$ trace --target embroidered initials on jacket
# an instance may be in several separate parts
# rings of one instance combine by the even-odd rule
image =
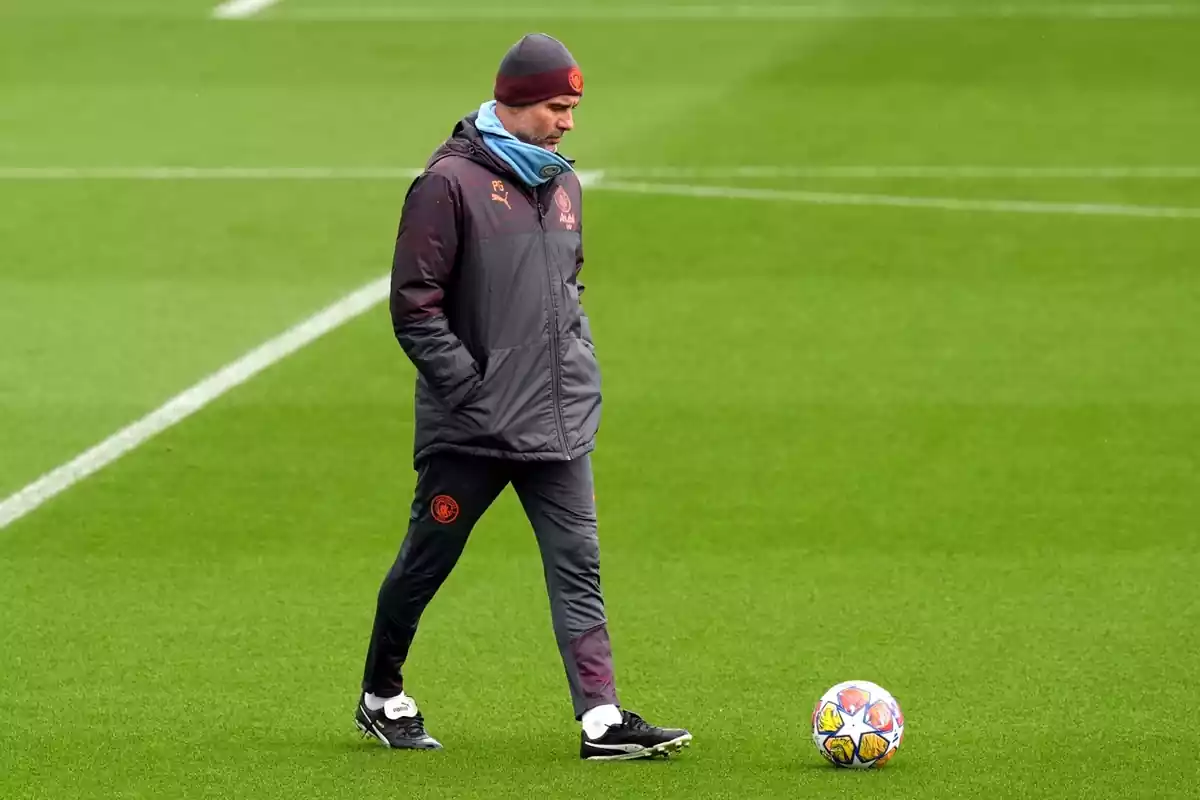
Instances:
[[[491,184],[492,189],[491,200],[502,204],[511,211],[511,206],[508,199],[508,193],[505,188],[503,182],[498,180],[493,180]]]

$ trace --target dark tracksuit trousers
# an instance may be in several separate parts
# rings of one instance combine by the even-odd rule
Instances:
[[[600,584],[597,525],[590,458],[586,455],[571,461],[529,462],[453,454],[434,454],[418,464],[418,478],[408,531],[396,560],[382,584],[364,672],[363,691],[389,697],[403,691],[402,670],[423,611],[453,569],[464,548],[472,528],[507,485],[512,484],[533,527],[542,558],[553,626],[566,673],[576,719],[593,706],[618,703],[614,685],[612,656]]]

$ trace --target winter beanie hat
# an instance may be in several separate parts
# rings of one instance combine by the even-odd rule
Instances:
[[[508,106],[524,106],[540,102],[561,95],[583,96],[583,76],[573,57],[561,42],[545,34],[536,33],[526,35],[508,50],[501,62],[495,82],[494,96],[497,101]]]

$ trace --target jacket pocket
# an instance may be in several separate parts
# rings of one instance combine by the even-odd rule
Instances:
[[[469,405],[477,399],[483,388],[486,378],[486,373],[477,378],[475,382],[458,403],[448,408],[453,413],[464,407]]]
[[[545,341],[539,341],[532,344],[490,351],[485,364],[483,377],[478,388],[456,414],[474,435],[494,440],[490,445],[502,449],[526,449],[554,435],[551,395],[551,371]]]
[[[590,322],[586,313],[580,311],[580,323],[581,339],[594,354],[595,352],[595,345],[591,335]]]
[[[561,360],[561,392],[563,417],[569,446],[573,448],[594,438],[599,429],[601,398],[601,377],[598,361],[591,347],[584,339],[571,336],[562,339]]]

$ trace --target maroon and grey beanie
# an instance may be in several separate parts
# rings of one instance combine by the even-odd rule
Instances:
[[[497,101],[507,106],[521,106],[533,104],[561,95],[583,96],[583,76],[573,57],[562,43],[547,34],[527,34],[508,50],[501,62],[495,83],[494,96]]]

